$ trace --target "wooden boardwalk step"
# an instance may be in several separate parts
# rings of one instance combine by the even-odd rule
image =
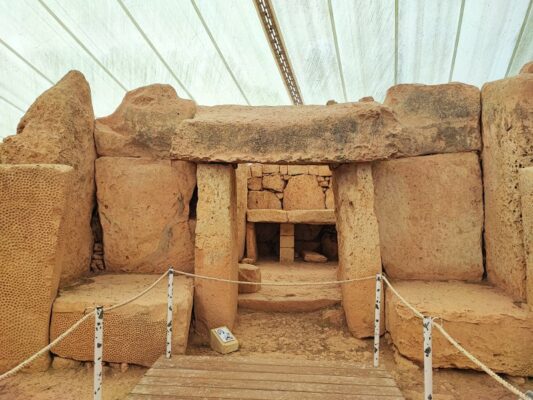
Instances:
[[[174,356],[168,361],[163,355],[145,375],[128,396],[128,400],[220,399],[291,400],[295,399],[324,400],[365,400],[376,399],[389,400],[404,399],[391,375],[385,370],[370,368],[351,363],[298,360],[279,360],[245,357],[195,356]]]

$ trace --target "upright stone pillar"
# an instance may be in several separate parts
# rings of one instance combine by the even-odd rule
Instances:
[[[374,210],[374,191],[371,164],[344,164],[334,170],[333,175],[333,182],[338,238],[339,271],[337,276],[341,280],[368,277],[381,272],[381,262],[378,223]],[[342,285],[342,302],[350,332],[355,336],[360,338],[373,336],[375,296],[375,278]]]
[[[233,280],[238,280],[238,251],[236,221],[236,192],[235,171],[231,165],[211,164],[199,164],[197,170],[198,197],[195,248],[195,274]],[[238,288],[237,284],[201,279],[195,279],[195,307],[196,329],[201,335],[206,335],[209,329],[224,325],[232,328],[236,317]]]

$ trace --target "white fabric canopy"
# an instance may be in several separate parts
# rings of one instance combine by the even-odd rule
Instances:
[[[107,115],[115,109],[127,90],[153,83],[168,83],[175,87],[181,97],[192,98],[200,104],[236,104],[269,105],[292,104],[252,0],[0,0],[0,138],[14,133],[18,120],[37,96],[72,69],[80,70],[90,82],[96,116]],[[355,101],[364,96],[372,96],[379,101],[383,100],[387,88],[397,83],[437,83],[460,81],[480,86],[485,82],[516,74],[522,65],[533,58],[533,12],[530,0],[272,0],[282,36],[305,104],[325,104],[327,100]]]

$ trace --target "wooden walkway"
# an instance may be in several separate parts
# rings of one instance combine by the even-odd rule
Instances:
[[[386,370],[370,368],[344,362],[335,362],[292,360],[277,360],[247,357],[209,356],[175,356],[168,360],[162,356],[147,372],[126,399],[133,400],[218,399],[295,400],[353,400],[374,399],[389,400],[404,399],[394,380]]]

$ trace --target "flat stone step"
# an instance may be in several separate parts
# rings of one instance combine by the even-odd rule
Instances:
[[[319,399],[323,400],[344,399],[404,399],[394,380],[386,370],[371,368],[352,363],[297,360],[271,360],[262,358],[206,356],[174,356],[171,360],[161,357],[145,375],[128,396],[128,400],[217,398],[221,399]]]

